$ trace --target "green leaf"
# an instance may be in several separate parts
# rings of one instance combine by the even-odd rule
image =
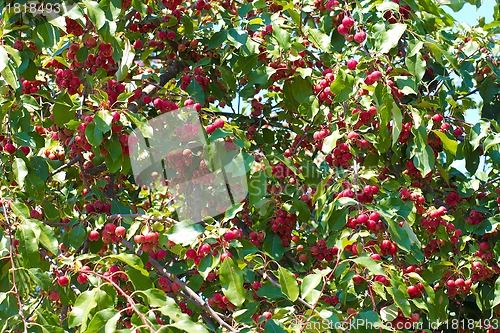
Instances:
[[[388,30],[382,32],[380,41],[381,43],[377,51],[384,54],[387,53],[398,44],[399,41],[406,30],[407,26],[406,24],[398,23],[388,25]]]
[[[84,333],[96,333],[101,331],[101,329],[108,325],[106,324],[117,315],[119,319],[119,313],[117,310],[113,309],[103,309],[95,314],[92,318],[88,325],[86,331],[85,329]]]
[[[57,101],[54,104],[53,110],[54,118],[55,123],[59,126],[62,126],[71,120],[75,119],[76,111],[77,110],[72,109],[72,105],[68,104],[67,102],[68,98],[71,102],[68,95],[64,94],[66,98],[63,101],[63,97],[59,97]]]
[[[116,331],[116,326],[121,316],[120,311],[113,316],[113,317],[109,319],[105,325],[104,330],[105,333],[115,333]]]
[[[53,254],[57,254],[58,252],[58,241],[55,234],[53,229],[44,223],[40,221],[36,220],[32,220],[38,225],[38,227],[40,230],[39,242],[45,249],[49,251]]]
[[[322,276],[319,274],[308,274],[303,280],[300,286],[302,298],[311,304],[314,304],[317,300],[317,299],[320,295],[319,290],[318,293],[314,293],[315,289],[322,281]]]
[[[410,317],[411,313],[411,306],[408,300],[407,301],[407,296],[400,290],[394,287],[389,289],[389,291],[392,295],[395,303],[398,307],[403,313],[405,317]]]
[[[369,257],[360,257],[352,259],[348,259],[366,268],[371,272],[374,274],[379,275],[386,275],[386,274],[379,263],[375,262],[374,260]]]
[[[111,114],[107,111],[103,110],[97,112],[94,116],[94,121],[95,125],[100,131],[104,133],[108,132],[111,128],[111,126],[113,118]]]
[[[14,160],[13,166],[13,170],[16,181],[21,188],[24,188],[24,181],[27,175],[28,175],[28,171],[25,163],[23,159],[16,157]]]
[[[204,232],[204,228],[200,224],[189,221],[181,221],[181,222],[174,224],[169,230],[167,234],[168,239],[172,241],[177,244],[180,244],[186,246],[194,242],[198,237],[200,235]]]
[[[493,308],[500,304],[500,278],[499,276],[495,282],[494,289],[494,298],[493,303],[491,307]]]
[[[321,31],[320,30],[308,27],[305,31],[309,41],[311,41],[316,48],[325,52],[329,52],[330,50],[331,43],[331,39],[328,35]]]
[[[289,271],[283,267],[278,267],[279,278],[279,282],[281,286],[281,290],[284,295],[288,297],[292,301],[296,301],[299,295],[299,289],[296,277]]]
[[[250,180],[248,184],[249,192],[249,205],[252,206],[258,202],[266,195],[267,191],[267,177],[264,171],[259,171],[251,175]]]
[[[86,329],[86,324],[89,318],[90,313],[97,305],[95,298],[95,291],[98,289],[94,289],[85,291],[78,296],[69,315],[68,322],[68,327],[70,328],[82,325],[82,329]]]
[[[273,37],[277,40],[278,44],[282,49],[287,50],[290,48],[290,35],[286,30],[281,28],[278,24],[274,23],[272,25],[273,29],[272,33]]]
[[[85,129],[85,135],[87,139],[87,140],[94,148],[98,148],[101,144],[103,139],[103,133],[99,130],[95,124],[96,123],[89,123]]]
[[[307,79],[303,79],[303,78],[299,76],[295,76],[291,82],[291,90],[293,93],[293,97],[300,103],[306,103],[310,100],[309,99],[312,94],[312,88],[311,84]]]
[[[29,263],[31,267],[36,267],[40,261],[40,256],[38,248],[38,239],[40,235],[40,230],[36,224],[27,219],[19,225],[16,235],[17,239],[19,239],[19,246],[18,248],[22,255],[24,260]]]
[[[8,63],[9,59],[8,53],[7,52],[4,47],[0,45],[0,72],[2,72],[6,67]]]
[[[233,262],[232,258],[226,258],[220,267],[219,271],[220,277],[220,281],[224,295],[227,297],[230,302],[239,307],[244,303],[245,299],[245,291],[243,287],[243,275],[241,269]]]
[[[267,321],[264,327],[264,333],[287,333],[287,332],[281,325],[277,320],[272,319]]]
[[[412,128],[415,138],[414,157],[413,162],[416,168],[422,173],[422,177],[428,176],[426,175],[433,170],[435,161],[433,149],[427,144],[427,135],[425,127],[421,126],[417,129]]]
[[[329,154],[336,146],[337,141],[343,137],[339,130],[335,130],[335,131],[325,138],[321,149],[325,154]]]
[[[328,213],[323,216],[326,223],[328,227],[328,230],[333,231],[337,231],[342,229],[346,225],[349,212],[349,209],[347,208],[338,209],[337,205],[331,203],[328,208]]]
[[[109,258],[113,258],[119,260],[123,262],[142,273],[143,276],[149,277],[149,274],[147,270],[145,270],[144,265],[140,257],[136,256],[138,255],[123,253],[119,253],[121,254],[116,254],[108,256]]]
[[[437,130],[433,130],[434,133],[439,137],[443,144],[444,149],[449,153],[454,156],[456,155],[457,150],[458,146],[458,142],[454,140],[449,138],[446,134]]]
[[[392,304],[382,308],[380,311],[380,315],[383,321],[391,321],[398,317],[398,307],[396,304]]]
[[[227,40],[234,46],[238,48],[246,44],[248,37],[248,32],[244,30],[238,30],[234,28],[232,28],[228,30],[227,36]]]
[[[392,143],[393,147],[395,146],[398,141],[402,128],[402,119],[403,119],[401,111],[395,102],[394,104],[393,102],[392,109],[392,118],[393,122],[392,131]]]
[[[1,71],[0,72],[1,76],[5,81],[8,85],[9,85],[14,89],[18,89],[20,86],[17,73],[16,68],[13,67],[11,63],[8,63],[6,67]]]
[[[354,86],[354,77],[349,74],[341,69],[339,69],[337,75],[331,85],[330,88],[331,93],[336,95],[334,100],[338,102],[343,102],[347,100],[351,94],[353,90]]]
[[[227,36],[227,31],[225,30],[221,30],[221,31],[214,33],[214,34],[210,39],[210,40],[207,45],[208,50],[209,49],[213,49],[217,48],[226,40]]]
[[[93,23],[97,30],[101,29],[104,25],[106,23],[106,19],[104,11],[99,7],[99,3],[95,1],[85,0],[83,2],[83,3],[87,9],[87,13],[90,20]]]
[[[117,81],[121,81],[125,79],[125,78],[129,73],[131,66],[133,63],[135,56],[135,54],[129,40],[125,39],[124,41],[123,54],[120,60],[120,65],[119,63],[118,69],[116,73],[116,79]]]
[[[489,124],[484,122],[480,122],[480,123],[475,124],[471,129],[469,136],[470,143],[472,147],[473,150],[475,150],[480,146],[484,139],[489,133]]]
[[[409,71],[416,79],[416,83],[419,83],[422,79],[425,74],[426,68],[426,61],[425,61],[420,53],[419,53],[414,56],[410,57],[406,57],[405,61],[407,67]]]
[[[283,255],[285,251],[285,250],[280,237],[274,233],[268,233],[265,238],[263,246],[263,250],[276,260],[280,260]]]

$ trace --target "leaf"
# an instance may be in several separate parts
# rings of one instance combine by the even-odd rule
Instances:
[[[272,33],[273,37],[277,40],[278,44],[282,49],[287,50],[290,48],[290,34],[286,30],[281,28],[278,24],[274,23],[272,25],[273,29]]]
[[[492,308],[493,308],[500,304],[500,278],[499,276],[495,282],[494,289],[494,298],[493,303],[491,307]]]
[[[392,110],[392,118],[393,122],[392,131],[392,143],[393,147],[395,146],[398,141],[402,128],[402,115],[401,111],[397,105],[396,103],[393,103],[391,110]]]
[[[120,253],[121,254],[110,255],[109,258],[113,258],[121,261],[125,263],[131,267],[141,272],[144,276],[149,277],[149,275],[148,271],[144,269],[144,266],[142,261],[141,258],[134,254]]]
[[[97,112],[94,116],[94,121],[95,125],[100,131],[104,133],[108,132],[111,128],[111,124],[113,119],[112,115],[107,111],[102,110]]]
[[[210,39],[210,40],[207,45],[207,49],[213,49],[217,48],[226,40],[227,36],[227,32],[226,30],[222,30],[215,33],[214,34]]]
[[[302,298],[309,302],[310,304],[314,304],[317,300],[317,297],[319,297],[319,291],[315,296],[314,294],[315,288],[320,284],[322,280],[322,276],[319,274],[308,274],[303,280],[300,286]]]
[[[395,303],[398,307],[403,313],[405,317],[410,317],[411,313],[411,306],[408,300],[407,301],[407,296],[400,290],[394,287],[389,289],[389,291],[392,295]]]
[[[282,328],[280,324],[277,320],[272,319],[267,321],[264,327],[264,333],[287,333],[287,331]]]
[[[380,315],[381,319],[388,322],[389,321],[391,321],[398,317],[398,307],[396,304],[392,304],[382,308],[380,311]]]
[[[414,56],[410,57],[406,57],[405,61],[407,67],[409,71],[416,79],[416,83],[419,83],[422,79],[425,74],[426,68],[426,61],[425,61],[420,53],[419,53]]]
[[[204,228],[200,224],[189,221],[181,221],[181,222],[174,224],[169,230],[167,234],[168,239],[172,241],[177,244],[180,244],[185,246],[190,244],[194,242],[198,237],[200,235],[204,232]]]
[[[437,130],[433,130],[433,131],[440,139],[443,144],[444,149],[452,155],[455,156],[457,151],[458,146],[458,142],[454,140],[449,138],[446,134]]]
[[[85,135],[87,139],[87,140],[94,148],[98,148],[101,144],[103,139],[103,133],[99,130],[95,124],[96,123],[89,123],[85,129]]]
[[[19,246],[18,248],[22,255],[25,262],[29,262],[32,267],[36,267],[40,261],[40,256],[38,248],[38,239],[40,235],[40,230],[37,225],[30,221],[31,220],[25,219],[19,226],[17,232],[17,239],[19,239]]]
[[[6,67],[8,63],[9,59],[8,53],[7,52],[4,47],[0,45],[0,72],[2,72]]]
[[[112,333],[116,332],[116,326],[121,316],[120,311],[113,316],[113,317],[109,319],[105,325],[104,329],[105,333]]]
[[[116,73],[116,80],[118,81],[122,81],[129,74],[130,68],[133,63],[135,57],[135,53],[134,53],[129,40],[128,39],[124,39],[123,55],[122,55],[118,69]]]
[[[119,319],[119,313],[117,310],[113,309],[103,309],[95,314],[89,323],[87,329],[83,332],[86,333],[95,333],[100,332],[103,327],[107,326],[107,323],[117,315]]]
[[[145,290],[140,293],[141,295],[145,295],[147,299],[150,306],[157,307],[161,307],[167,305],[165,292],[159,289],[153,288],[151,289]]]
[[[299,295],[299,289],[296,277],[289,271],[283,267],[279,267],[278,270],[279,282],[281,286],[281,290],[284,295],[288,297],[292,301],[296,301]]]
[[[310,100],[309,99],[312,94],[312,90],[311,83],[306,79],[304,79],[300,76],[295,76],[291,82],[290,84],[291,84],[290,88],[293,94],[293,97],[300,103],[306,103]]]
[[[263,246],[263,250],[276,260],[280,260],[283,255],[285,251],[285,250],[280,237],[274,233],[268,233],[265,238]]]
[[[320,30],[308,27],[306,30],[306,35],[308,38],[308,40],[312,42],[315,47],[325,52],[329,52],[330,50],[331,43],[331,39],[328,35],[321,31]]]
[[[246,44],[248,37],[248,32],[244,30],[238,30],[234,28],[232,28],[228,30],[227,36],[227,40],[234,46],[238,48]]]
[[[249,192],[249,205],[252,206],[258,202],[266,195],[267,191],[267,177],[264,171],[258,171],[250,176],[250,180],[248,184]]]
[[[348,208],[337,209],[339,208],[334,204],[330,204],[328,209],[328,214],[324,215],[326,224],[327,224],[328,228],[328,230],[332,231],[336,231],[340,230],[346,225],[349,212]]]
[[[58,252],[58,242],[53,229],[44,223],[38,220],[33,220],[38,226],[40,230],[39,242],[45,249],[49,251],[53,254],[57,254]]]
[[[371,272],[374,274],[379,275],[386,275],[386,274],[379,263],[375,262],[374,260],[369,257],[360,257],[352,259],[348,259],[366,268]]]
[[[13,166],[13,170],[16,181],[21,188],[24,188],[24,181],[27,175],[28,175],[28,171],[25,163],[23,159],[16,157],[14,160]]]
[[[0,73],[2,77],[12,88],[17,89],[20,87],[17,72],[15,68],[13,67],[11,63],[8,63],[7,65]]]
[[[338,102],[343,102],[347,100],[351,94],[353,90],[354,86],[354,77],[349,74],[340,68],[334,80],[330,86],[330,90],[332,94],[336,95],[334,100]]]
[[[344,136],[337,130],[335,130],[335,131],[325,138],[323,142],[321,150],[326,154],[329,154],[336,146],[337,140],[342,138]]]
[[[83,3],[87,9],[87,13],[90,20],[93,23],[97,30],[101,29],[104,25],[106,23],[106,19],[104,11],[100,8],[98,3],[96,1],[84,0]]]
[[[433,149],[427,144],[427,135],[425,127],[421,125],[416,131],[413,127],[412,131],[415,137],[414,157],[413,162],[416,168],[422,173],[422,177],[425,177],[433,170],[435,161]]]
[[[239,307],[244,303],[245,299],[245,291],[243,287],[243,275],[241,269],[239,269],[231,258],[226,258],[220,267],[219,271],[220,277],[220,281],[224,295],[227,297],[230,302]]]
[[[64,102],[60,101],[60,99],[58,99],[54,104],[53,110],[54,118],[55,123],[59,126],[62,126],[71,120],[75,119],[76,111],[77,110],[72,110],[72,106]]]
[[[78,296],[69,315],[68,322],[68,327],[70,328],[82,325],[82,329],[86,329],[86,323],[88,319],[91,310],[95,308],[97,304],[95,300],[95,291],[98,289],[93,289],[85,291]]]
[[[384,54],[389,52],[393,48],[397,45],[403,34],[406,30],[407,26],[406,24],[398,23],[390,24],[387,31],[382,32],[381,39],[381,44],[378,49],[379,52]]]

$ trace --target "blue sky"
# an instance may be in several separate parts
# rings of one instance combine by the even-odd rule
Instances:
[[[480,17],[485,17],[485,23],[489,23],[493,21],[493,16],[495,0],[485,0],[479,9],[467,3],[464,6],[461,10],[455,13],[452,9],[447,6],[443,6],[444,10],[454,16],[457,21],[469,24],[471,27],[477,24]],[[477,123],[480,119],[480,115],[479,110],[475,109],[466,112],[465,120],[471,123]],[[453,166],[462,172],[466,173],[465,164],[465,160],[459,160],[461,161],[456,161],[451,165]],[[479,102],[481,99],[478,92],[470,97]],[[484,159],[481,159],[480,165],[477,171],[482,171],[484,167]]]
[[[477,25],[479,17],[484,17],[487,24],[493,21],[493,14],[494,10],[495,0],[484,0],[483,3],[479,9],[469,3],[465,3],[464,7],[460,11],[455,13],[451,8],[445,5],[442,6],[444,10],[454,16],[457,21],[469,24],[471,26]],[[480,120],[480,115],[478,110],[469,110],[466,114],[466,121],[472,123],[476,123]],[[481,101],[480,97],[478,93],[472,96],[476,101]]]

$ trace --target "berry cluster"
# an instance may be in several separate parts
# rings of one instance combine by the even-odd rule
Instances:
[[[338,251],[339,251],[337,247],[327,248],[327,245],[325,240],[321,239],[311,246],[310,251],[311,256],[315,258],[320,261],[322,260],[326,260],[327,262],[331,262],[338,253]]]
[[[324,103],[327,104],[331,104],[332,102],[333,95],[330,90],[330,86],[333,81],[334,81],[335,77],[331,68],[327,68],[322,71],[322,76],[323,76],[319,83],[318,83],[313,87],[314,91],[314,93],[318,95],[319,101]]]
[[[469,215],[470,216],[465,219],[466,221],[467,222],[472,225],[476,225],[480,223],[485,219],[485,215],[482,213],[474,209],[470,211]]]
[[[448,222],[442,218],[447,212],[447,210],[443,205],[437,209],[430,208],[425,215],[421,222],[423,227],[427,229],[431,233],[435,233],[437,228],[440,224],[444,226],[448,232],[452,232],[455,228],[454,224]]]
[[[282,242],[284,246],[289,246],[292,239],[291,232],[296,229],[297,219],[297,215],[293,213],[288,212],[282,209],[278,209],[275,213],[273,217],[270,221],[272,231],[276,233],[280,237]]]
[[[236,306],[230,302],[226,296],[219,293],[215,293],[213,296],[208,299],[208,304],[212,307],[217,307],[221,309],[222,310],[233,310],[237,307]]]
[[[333,152],[325,157],[325,161],[329,164],[330,167],[339,167],[348,168],[350,167],[353,156],[349,151],[349,146],[345,143],[339,143],[336,148],[333,149]]]
[[[56,72],[56,84],[62,89],[66,88],[69,94],[72,95],[78,93],[80,88],[81,82],[76,73],[69,69],[56,69],[55,74]]]
[[[145,252],[149,252],[158,246],[159,233],[157,232],[149,232],[145,234],[139,234],[134,236],[134,242],[138,244],[141,244],[141,250]]]
[[[378,231],[383,230],[384,226],[383,222],[380,218],[380,214],[377,212],[373,212],[369,214],[370,215],[363,213],[354,218],[349,218],[347,225],[347,227],[354,229],[358,226],[365,226],[366,229],[372,231]]]
[[[42,84],[42,81],[37,80],[31,81],[26,80],[23,78],[21,79],[22,87],[22,93],[24,94],[28,94],[32,95],[37,93],[39,89],[38,87]]]
[[[402,189],[400,193],[400,198],[404,201],[410,200],[414,202],[416,209],[418,214],[423,214],[425,210],[426,209],[422,206],[425,202],[425,197],[423,197],[420,193],[416,192],[412,192],[406,189]]]

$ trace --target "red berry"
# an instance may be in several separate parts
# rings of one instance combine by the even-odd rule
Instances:
[[[65,275],[61,276],[59,276],[57,281],[60,286],[65,286],[69,284],[69,278]]]
[[[98,231],[94,230],[90,231],[90,232],[88,237],[90,241],[97,241],[100,237],[100,233]]]

